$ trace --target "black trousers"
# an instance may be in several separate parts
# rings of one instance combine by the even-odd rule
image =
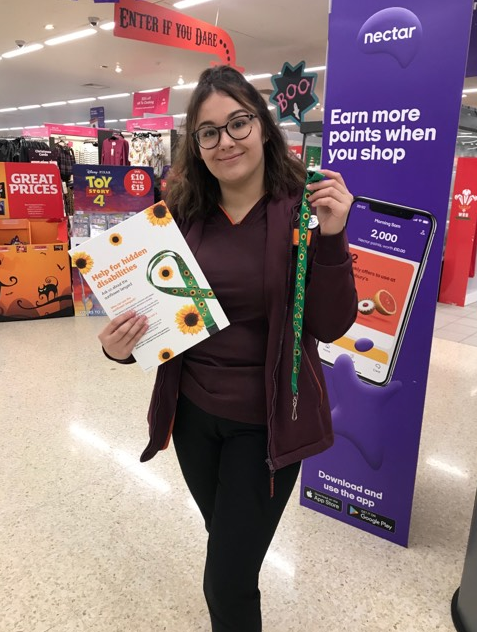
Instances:
[[[270,499],[270,482],[269,469],[265,462],[267,451],[267,431],[265,426],[232,421],[207,414],[182,395],[179,399],[173,435],[175,448],[185,480],[204,518],[209,535],[204,576],[204,592],[210,614],[213,632],[261,632],[262,628],[258,579],[262,563],[298,476],[300,462],[276,471],[274,497]]]

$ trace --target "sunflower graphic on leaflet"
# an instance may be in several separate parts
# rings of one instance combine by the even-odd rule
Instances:
[[[110,244],[114,246],[118,246],[121,245],[122,241],[122,236],[118,233],[114,233],[110,235],[109,240]]]
[[[152,225],[165,226],[169,224],[172,220],[172,216],[168,208],[164,202],[159,202],[159,203],[146,209],[145,213],[148,220]]]
[[[169,266],[163,266],[159,269],[158,274],[161,280],[168,281],[173,277],[174,273],[173,269]]]
[[[83,252],[79,252],[74,254],[72,258],[72,265],[78,269],[83,274],[88,274],[92,270],[94,263],[93,259],[87,254]]]
[[[160,351],[158,355],[159,359],[161,362],[165,362],[169,360],[174,357],[174,353],[172,349],[168,348],[165,348]]]
[[[204,327],[204,322],[200,314],[194,305],[187,305],[177,312],[175,320],[180,331],[184,334],[198,334]]]

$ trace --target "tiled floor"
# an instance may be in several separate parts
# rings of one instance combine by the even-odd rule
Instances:
[[[434,335],[438,338],[457,342],[461,342],[467,345],[477,346],[477,303],[471,304],[465,307],[461,307],[439,303],[437,307],[434,331]]]
[[[0,411],[0,632],[211,632],[201,587],[205,540],[202,520],[183,482],[172,448],[144,465],[137,461],[146,441],[145,416],[153,378],[136,367],[122,367],[109,363],[99,351],[96,335],[105,322],[100,318],[0,324],[2,394]],[[296,487],[266,560],[261,577],[265,632],[407,632],[454,631],[450,616],[450,599],[460,583],[477,480],[477,347],[477,309],[440,306],[433,346],[409,549],[402,548],[299,506]],[[462,336],[467,346],[440,337]]]

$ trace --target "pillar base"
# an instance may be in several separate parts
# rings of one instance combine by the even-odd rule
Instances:
[[[469,632],[464,626],[459,615],[457,606],[458,602],[459,592],[460,588],[458,588],[455,593],[452,599],[451,606],[451,610],[452,618],[454,625],[455,629],[459,632]]]

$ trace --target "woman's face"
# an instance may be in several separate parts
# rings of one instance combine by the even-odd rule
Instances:
[[[263,145],[264,141],[262,127],[258,118],[231,120],[241,116],[253,113],[231,97],[222,93],[212,93],[203,103],[198,112],[195,130],[210,126],[219,127],[231,122],[228,129],[235,136],[242,136],[250,132],[246,138],[239,140],[232,138],[225,129],[219,130],[220,138],[216,147],[209,149],[205,149],[199,146],[200,156],[211,173],[216,177],[220,184],[245,186],[263,183],[265,162]],[[215,135],[212,129],[207,131],[202,144],[207,143],[207,136]]]

